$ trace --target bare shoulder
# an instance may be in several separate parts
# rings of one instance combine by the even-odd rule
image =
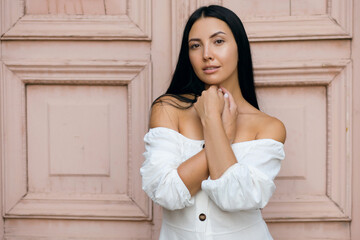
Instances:
[[[176,131],[178,131],[179,127],[179,109],[175,106],[180,106],[181,102],[174,97],[170,96],[163,96],[157,100],[153,105],[151,111],[151,113],[149,125],[150,128],[160,127],[164,127],[172,129]]]
[[[260,122],[261,122],[259,130],[257,134],[256,139],[273,139],[280,142],[284,143],[286,139],[286,129],[283,123],[278,119],[274,117],[268,115],[264,113],[261,114]]]

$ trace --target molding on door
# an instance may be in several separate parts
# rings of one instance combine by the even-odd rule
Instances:
[[[259,16],[253,17],[245,17],[240,20],[242,20],[250,42],[267,41],[309,40],[314,39],[350,39],[352,36],[352,0],[329,0],[328,5],[327,14],[323,15],[297,16],[283,16],[263,17]],[[198,0],[197,2],[188,0],[178,1],[172,0],[172,28],[174,33],[172,43],[172,62],[174,67],[175,65],[180,47],[183,30],[187,19],[194,10],[201,5],[206,5],[213,3],[226,6],[226,1],[210,1],[202,0],[200,5]],[[237,9],[232,9],[235,13]]]
[[[351,101],[352,97],[351,78],[352,64],[350,60],[336,60],[338,61],[318,62],[307,62],[306,64],[298,62],[259,64],[254,64],[255,81],[257,87],[285,87],[322,86],[326,88],[326,92],[327,114],[325,123],[327,127],[326,180],[326,194],[314,196],[308,195],[304,196],[296,195],[290,192],[285,195],[274,195],[267,207],[263,210],[264,218],[269,222],[293,221],[351,221],[351,158],[352,149],[351,132]]]
[[[147,1],[129,0],[128,5],[127,14],[123,15],[31,15],[25,14],[24,0],[1,0],[3,12],[2,17],[2,40],[151,40],[151,0]]]
[[[151,220],[152,216],[151,201],[141,189],[141,179],[138,170],[141,166],[143,149],[139,148],[143,141],[143,135],[147,132],[148,112],[151,102],[151,67],[149,62],[143,61],[31,61],[5,61],[3,65],[3,75],[1,85],[1,113],[2,119],[1,134],[3,154],[2,160],[4,168],[3,189],[4,198],[3,211],[5,218],[53,218],[76,219],[101,219],[132,220],[136,221],[145,220]],[[57,86],[61,85],[72,86],[126,86],[128,99],[127,113],[128,130],[127,137],[128,161],[127,194],[83,194],[59,193],[29,192],[28,185],[28,165],[26,99],[26,86],[36,85]]]
[[[292,16],[291,14],[287,16],[247,16],[242,18],[245,27],[250,41],[271,41],[294,40],[326,39],[350,39],[352,36],[352,0],[327,0],[327,12],[322,15],[308,15]],[[236,8],[232,10],[236,13]],[[226,7],[226,1],[224,5]]]

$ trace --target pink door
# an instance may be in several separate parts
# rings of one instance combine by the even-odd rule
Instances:
[[[2,38],[1,79],[1,156],[3,172],[2,181],[2,209],[5,239],[150,239],[152,212],[150,201],[142,191],[139,171],[142,161],[143,144],[141,139],[147,130],[148,112],[151,101],[151,72],[150,51],[152,8],[151,1],[94,0],[90,1],[72,0],[2,0],[1,25]]]
[[[177,56],[184,24],[192,11],[201,5],[212,3],[220,4],[231,9],[238,14],[243,21],[251,42],[257,91],[261,109],[266,112],[281,119],[286,124],[288,136],[285,148],[287,157],[283,163],[282,169],[276,180],[277,190],[268,206],[262,211],[270,229],[275,240],[302,239],[360,239],[360,232],[353,226],[359,225],[360,215],[359,179],[360,168],[358,163],[352,163],[356,153],[359,159],[359,134],[355,135],[355,120],[360,121],[359,115],[353,107],[359,112],[359,85],[353,77],[353,65],[360,66],[358,46],[357,55],[353,52],[359,41],[353,34],[352,29],[360,30],[360,20],[353,19],[353,2],[349,0],[237,0],[179,1],[173,0],[163,11],[164,17],[171,19],[171,25],[155,18],[154,22],[153,59],[154,96],[161,94],[167,86],[171,70],[165,73],[159,69],[173,69]],[[158,52],[171,52],[172,65],[168,66],[168,58]],[[161,33],[165,33],[160,45],[155,38]],[[359,180],[355,183],[352,176]],[[358,69],[356,75],[360,77]],[[356,10],[359,14],[359,5]]]
[[[286,157],[281,171],[276,180],[277,191],[263,213],[275,240],[302,239],[360,239],[360,231],[353,227],[360,224],[360,161],[360,127],[356,123],[360,121],[360,69],[356,66],[360,66],[360,1],[343,0],[113,0],[1,0],[1,65],[0,70],[1,176],[2,238],[10,239],[157,239],[161,221],[161,210],[149,200],[142,191],[139,170],[143,160],[143,136],[146,132],[151,101],[167,88],[176,59],[184,23],[191,12],[200,6],[215,3],[230,8],[240,16],[248,33],[251,43],[259,102],[262,110],[281,119],[287,127]]]

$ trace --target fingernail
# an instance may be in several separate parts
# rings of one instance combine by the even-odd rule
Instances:
[[[220,88],[217,90],[220,92],[222,92],[222,89]]]
[[[229,96],[226,92],[224,95],[225,98],[228,98]]]

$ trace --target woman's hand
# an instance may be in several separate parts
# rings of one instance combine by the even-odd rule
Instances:
[[[221,90],[219,90],[215,85],[211,85],[208,89],[203,91],[201,95],[201,96],[198,97],[197,101],[194,105],[195,108],[203,124],[206,119],[211,119],[217,117],[221,117],[222,114],[224,109],[224,96]]]
[[[237,118],[238,114],[237,105],[235,102],[233,97],[230,92],[226,89],[222,87],[220,88],[224,94],[224,106],[222,114],[222,121],[225,132],[230,143],[230,145],[234,141],[236,133],[237,122]]]

